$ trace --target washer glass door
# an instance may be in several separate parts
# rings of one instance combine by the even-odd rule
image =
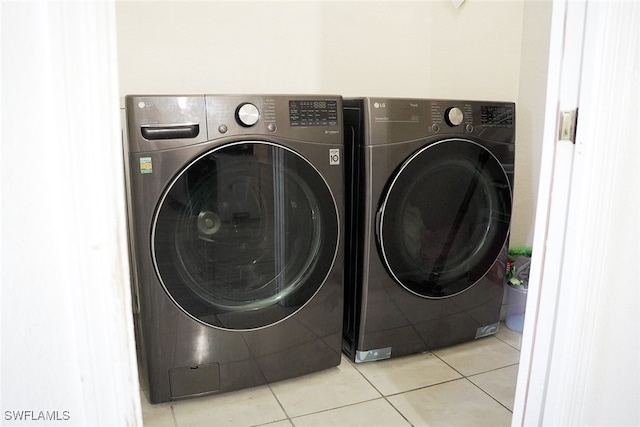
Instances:
[[[487,273],[498,257],[508,237],[511,213],[511,186],[505,171],[493,154],[479,144],[463,139],[448,139],[423,148],[406,160],[392,180],[385,193],[379,210],[377,231],[378,243],[386,268],[397,282],[413,293],[427,298],[442,298],[457,294],[469,288]]]
[[[317,170],[298,153],[272,143],[252,141],[225,145],[211,150],[188,165],[169,185],[157,208],[153,226],[152,243],[153,258],[157,273],[167,293],[184,312],[205,324],[226,329],[255,329],[275,323],[292,315],[306,304],[318,291],[328,275],[336,256],[339,236],[338,215],[335,202],[327,184]]]

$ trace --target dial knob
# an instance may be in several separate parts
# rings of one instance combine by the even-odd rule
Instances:
[[[447,109],[445,115],[445,119],[446,123],[450,126],[457,126],[462,123],[464,119],[464,115],[461,109],[457,107],[452,107]]]
[[[236,119],[240,125],[246,127],[250,127],[256,124],[260,118],[260,114],[258,108],[254,104],[248,103],[242,103],[236,110]]]

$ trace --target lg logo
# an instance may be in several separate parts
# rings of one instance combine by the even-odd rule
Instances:
[[[386,103],[384,102],[374,102],[373,106],[377,109],[378,108],[386,108]]]

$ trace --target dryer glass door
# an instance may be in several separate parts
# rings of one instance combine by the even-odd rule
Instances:
[[[157,208],[152,235],[152,253],[157,273],[167,293],[184,312],[205,324],[226,329],[254,329],[269,325],[291,316],[308,302],[318,291],[328,275],[336,256],[339,236],[338,212],[329,187],[317,170],[299,154],[276,144],[253,141],[221,146],[198,158],[185,168],[169,185]]]
[[[383,261],[393,278],[411,292],[427,298],[442,298],[457,294],[469,288],[487,273],[498,257],[508,237],[511,213],[511,188],[509,180],[499,161],[487,149],[469,140],[449,139],[423,148],[406,160],[392,180],[384,196],[378,214],[378,242]]]

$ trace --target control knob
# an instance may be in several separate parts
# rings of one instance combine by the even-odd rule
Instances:
[[[445,120],[448,125],[452,127],[460,125],[464,119],[464,115],[461,109],[457,107],[451,107],[446,110],[445,115]]]
[[[256,124],[260,118],[260,114],[258,108],[254,104],[250,103],[244,103],[240,104],[236,110],[236,119],[241,126],[246,127],[250,127]]]

